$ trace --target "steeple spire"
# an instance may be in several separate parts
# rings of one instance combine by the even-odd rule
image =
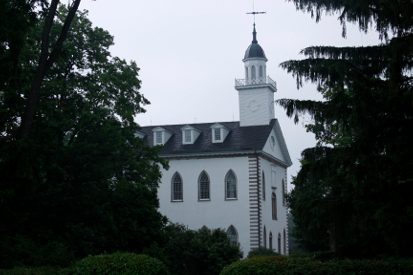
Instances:
[[[255,23],[254,21],[253,28],[253,38],[252,43],[256,43],[255,44],[257,43],[256,34],[257,33],[255,27]]]

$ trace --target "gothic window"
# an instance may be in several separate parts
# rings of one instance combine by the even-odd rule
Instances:
[[[235,227],[231,225],[228,229],[227,231],[227,235],[230,240],[231,244],[233,245],[237,245],[238,243],[238,236],[237,231]]]
[[[237,197],[237,183],[235,175],[233,171],[231,170],[227,173],[225,183],[226,181],[226,199],[236,199]]]
[[[286,248],[286,233],[284,228],[283,233],[283,245],[284,255],[288,254],[287,253]]]
[[[245,70],[246,79],[248,79],[248,67],[246,67]]]
[[[281,235],[279,232],[278,239],[278,251],[277,251],[280,255],[281,253]]]
[[[259,68],[259,77],[262,78],[263,76],[263,69],[261,65]]]
[[[272,188],[275,188],[276,186],[276,173],[274,169],[276,168],[273,168],[271,175],[271,184]]]
[[[271,249],[272,251],[273,247],[273,241],[272,232],[270,232],[269,237],[269,249]]]
[[[262,197],[264,201],[265,199],[266,195],[265,191],[266,193],[265,186],[265,175],[263,170],[262,172]]]
[[[267,247],[266,240],[266,229],[264,225],[263,234],[263,245],[265,249]]]
[[[277,204],[276,195],[274,191],[272,194],[272,218],[273,220],[277,220]]]
[[[173,177],[172,180],[172,201],[183,201],[183,186],[182,179],[178,172],[176,172]]]
[[[282,205],[285,206],[285,189],[284,178],[282,181]]]
[[[210,181],[208,176],[205,171],[202,171],[202,172],[199,177],[199,185],[198,183],[199,191],[199,200],[210,200]]]
[[[255,66],[252,66],[251,69],[251,78],[254,79],[256,78],[256,71]]]

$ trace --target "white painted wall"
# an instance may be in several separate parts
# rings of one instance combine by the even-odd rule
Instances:
[[[239,90],[240,118],[240,126],[267,125],[268,125],[271,119],[275,118],[274,114],[271,110],[271,106],[274,100],[274,93],[267,88],[257,88],[251,89]]]
[[[269,136],[263,149],[263,151],[269,154],[282,161],[286,162],[286,161],[282,153],[281,147],[279,143],[279,139],[278,139],[276,134],[275,127],[272,130],[270,135]],[[271,136],[273,136],[275,140],[275,142],[274,149],[271,145]]]
[[[171,221],[186,225],[191,229],[198,229],[205,225],[209,228],[222,228],[227,230],[231,224],[236,228],[238,232],[240,245],[246,256],[250,248],[249,204],[248,171],[248,157],[234,157],[232,158],[217,158],[197,159],[169,160],[170,167],[168,171],[162,171],[162,182],[158,191],[161,213],[167,216]],[[198,177],[204,169],[210,177],[210,201],[198,201]],[[225,200],[225,178],[227,173],[232,168],[237,178],[237,200]],[[183,202],[171,202],[171,186],[172,176],[178,171],[182,177],[183,185]]]
[[[278,248],[278,234],[281,233],[281,253],[284,254],[283,246],[284,247],[283,231],[285,228],[288,237],[287,224],[287,210],[286,206],[283,206],[282,195],[282,179],[286,184],[286,169],[280,166],[271,163],[264,159],[261,159],[261,168],[264,172],[265,176],[266,190],[266,199],[262,201],[262,235],[264,226],[266,227],[266,238],[267,248],[269,248],[269,238],[270,232],[272,232],[273,238],[273,249],[279,253]],[[272,192],[275,192],[277,199],[277,220],[272,220],[272,209],[271,198]],[[276,189],[271,188],[271,170],[275,168],[276,175]]]

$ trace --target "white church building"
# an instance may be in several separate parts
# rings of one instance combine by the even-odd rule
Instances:
[[[162,171],[162,178],[158,193],[160,204],[160,212],[168,217],[173,223],[180,223],[196,230],[204,226],[225,229],[231,241],[239,244],[245,255],[253,248],[266,247],[282,254],[288,254],[288,230],[287,212],[284,195],[287,189],[287,168],[292,164],[279,123],[274,114],[274,94],[277,90],[275,81],[266,75],[266,65],[267,59],[263,50],[257,41],[254,23],[252,44],[247,48],[243,61],[245,73],[245,79],[235,79],[235,87],[239,95],[240,121],[150,126],[142,127],[138,135],[149,142],[151,146],[164,145],[160,156],[169,160],[170,169]]]

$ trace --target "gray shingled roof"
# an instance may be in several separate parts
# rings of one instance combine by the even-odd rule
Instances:
[[[241,151],[248,150],[262,150],[275,124],[276,119],[272,119],[269,125],[255,126],[240,127],[239,122],[217,122],[230,130],[223,143],[212,143],[212,133],[211,126],[217,123],[180,124],[178,125],[168,125],[146,126],[141,128],[141,131],[147,135],[143,138],[148,141],[151,146],[153,146],[153,129],[157,127],[161,127],[173,133],[173,134],[164,146],[161,153],[166,154],[210,152]],[[182,144],[182,133],[181,128],[187,125],[191,126],[201,131],[201,133],[194,144]]]

